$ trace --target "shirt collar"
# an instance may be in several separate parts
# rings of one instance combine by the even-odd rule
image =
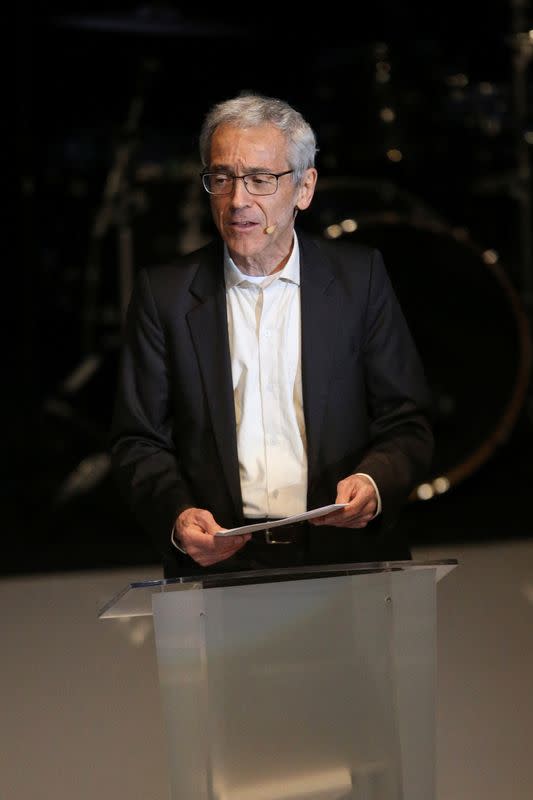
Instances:
[[[283,269],[275,274],[274,280],[279,279],[296,284],[298,287],[300,284],[300,257],[298,239],[294,231],[294,245],[289,259]],[[240,284],[246,283],[249,276],[240,271],[229,254],[226,244],[224,244],[224,275],[226,291]]]

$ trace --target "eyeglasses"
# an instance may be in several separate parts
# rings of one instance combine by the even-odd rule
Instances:
[[[275,193],[278,188],[278,179],[283,176],[293,173],[295,170],[288,170],[277,174],[269,173],[252,173],[240,176],[214,172],[206,172],[201,175],[204,188],[209,194],[216,195],[227,195],[232,193],[234,189],[236,179],[242,179],[245,186],[248,192],[253,195],[270,195]]]

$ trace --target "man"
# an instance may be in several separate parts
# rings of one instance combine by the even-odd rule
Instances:
[[[259,567],[410,558],[409,546],[395,534],[394,524],[402,504],[429,467],[433,441],[425,414],[427,391],[420,361],[378,251],[366,247],[312,238],[295,230],[295,217],[311,204],[316,184],[316,139],[310,126],[295,109],[278,99],[249,94],[220,103],[207,114],[200,136],[203,185],[209,195],[213,219],[221,239],[171,264],[140,271],[130,304],[112,433],[112,454],[115,474],[132,509],[159,546],[166,577],[198,571],[240,570]],[[299,526],[268,528],[268,522],[335,502],[346,504],[344,508]],[[259,521],[265,524],[263,532],[217,538],[217,531]]]

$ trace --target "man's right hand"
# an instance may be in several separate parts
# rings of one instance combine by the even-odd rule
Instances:
[[[223,537],[215,537],[213,533],[225,529],[217,524],[211,513],[207,510],[192,507],[184,510],[178,517],[175,524],[175,532],[174,537],[182,549],[201,566],[207,567],[229,558],[242,548],[251,537],[251,534]]]

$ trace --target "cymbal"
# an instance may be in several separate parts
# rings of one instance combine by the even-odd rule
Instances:
[[[128,14],[82,15],[70,15],[55,17],[54,22],[57,26],[106,33],[145,34],[159,36],[202,37],[218,37],[243,33],[245,29],[216,20],[199,22],[195,21],[183,20],[179,13],[171,10],[157,11],[141,10]]]

